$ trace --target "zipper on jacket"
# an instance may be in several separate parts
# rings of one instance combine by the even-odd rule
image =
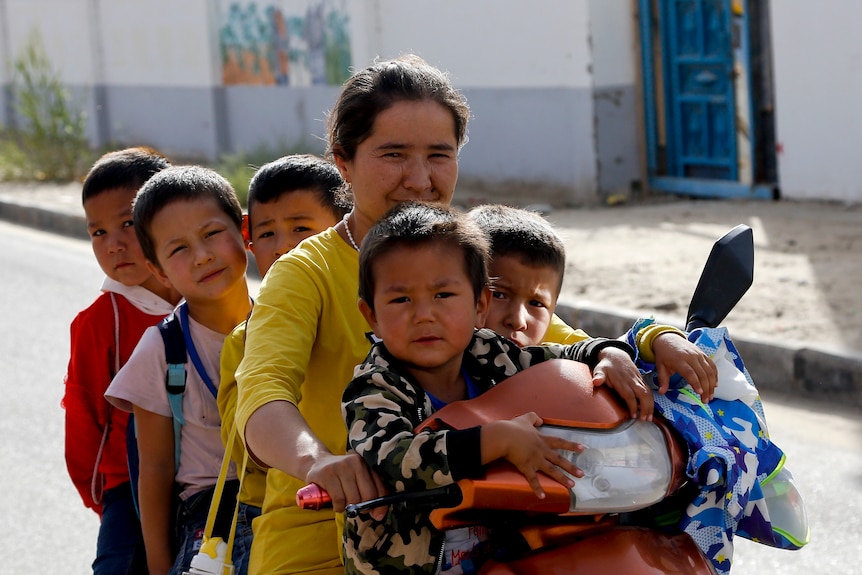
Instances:
[[[444,532],[442,539],[439,552],[437,556],[435,565],[434,572],[438,574],[440,573],[443,565],[444,556],[445,552],[445,544],[446,538]]]

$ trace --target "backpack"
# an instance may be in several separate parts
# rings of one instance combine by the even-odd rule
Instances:
[[[185,423],[182,411],[182,403],[186,382],[186,372],[187,352],[180,318],[175,311],[159,322],[158,328],[164,344],[167,364],[165,383],[173,418],[174,438],[175,472],[178,470],[180,458],[180,444],[182,427]],[[137,443],[137,430],[134,415],[129,416],[126,439],[127,453],[127,461],[134,504],[137,513],[140,518],[140,510],[138,498],[139,458]]]

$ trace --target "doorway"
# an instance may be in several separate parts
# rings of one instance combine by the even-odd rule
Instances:
[[[647,187],[651,189],[694,196],[715,197],[777,198],[779,192],[776,166],[768,0],[638,0],[638,15],[641,39],[641,80],[643,92]]]

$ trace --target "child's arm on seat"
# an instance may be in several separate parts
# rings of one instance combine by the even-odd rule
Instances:
[[[171,550],[170,537],[172,492],[175,475],[173,424],[172,419],[134,406],[134,412],[137,428],[139,459],[139,503],[142,527],[148,566],[150,574],[167,574],[174,564],[175,558]]]

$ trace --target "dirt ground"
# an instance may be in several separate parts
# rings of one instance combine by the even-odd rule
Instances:
[[[665,318],[684,318],[703,265],[715,240],[739,223],[753,228],[755,247],[755,272],[753,285],[725,322],[732,335],[798,341],[810,346],[862,350],[862,205],[783,201],[696,201],[668,200],[648,204],[552,211],[546,215],[566,242],[568,263],[561,300],[624,308]]]

